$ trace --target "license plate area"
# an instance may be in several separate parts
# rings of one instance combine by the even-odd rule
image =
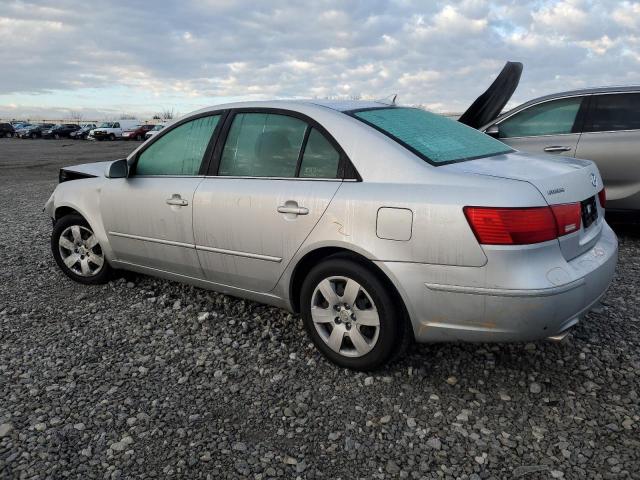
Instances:
[[[598,209],[597,211],[595,196],[593,196],[581,202],[581,211],[582,221],[584,229],[588,228],[597,220],[598,216]]]

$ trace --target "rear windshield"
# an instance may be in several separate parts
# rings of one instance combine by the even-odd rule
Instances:
[[[356,111],[353,115],[360,120],[370,125],[388,136],[430,163],[435,165],[456,162],[497,155],[514,151],[509,147],[501,142],[470,127],[451,119],[416,108],[408,108],[390,107]]]

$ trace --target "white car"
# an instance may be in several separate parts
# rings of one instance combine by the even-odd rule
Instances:
[[[123,131],[133,128],[141,123],[139,120],[117,120],[119,121],[107,122],[102,123],[99,127],[94,129],[89,132],[89,139],[103,140],[106,139],[111,140],[115,140],[122,137]]]
[[[162,124],[156,124],[152,130],[148,131],[145,135],[145,140],[150,138],[158,134],[166,125],[165,123],[160,123]]]

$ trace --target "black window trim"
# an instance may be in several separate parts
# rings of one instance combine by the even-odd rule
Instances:
[[[216,140],[211,162],[205,176],[210,177],[248,179],[272,179],[313,181],[348,180],[363,181],[344,150],[331,134],[318,122],[312,118],[300,112],[274,107],[238,107],[230,110],[225,119],[224,124]],[[288,116],[299,119],[306,123],[305,134],[301,145],[294,177],[275,177],[227,176],[219,175],[219,170],[222,152],[235,116],[243,113],[261,113]],[[327,178],[299,177],[299,171],[311,128],[318,130],[339,154],[338,172],[335,178]]]
[[[472,156],[459,159],[442,162],[435,162],[421,152],[416,149],[392,134],[374,124],[355,115],[357,113],[365,111],[377,110],[402,109],[409,109],[427,111],[416,107],[409,107],[388,105],[390,106],[376,107],[370,107],[357,109],[347,110],[343,112],[349,116],[371,127],[394,141],[430,165],[435,167],[483,158],[487,158],[493,156],[506,154],[515,152],[515,150],[510,148],[507,150],[498,154]],[[478,133],[483,133],[479,129]]]

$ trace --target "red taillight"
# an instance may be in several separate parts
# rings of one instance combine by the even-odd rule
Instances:
[[[561,236],[574,232],[580,229],[581,223],[581,203],[572,203],[568,204],[552,205],[551,208],[556,220],[558,231],[558,235]]]
[[[606,192],[604,186],[598,193],[599,203],[600,201],[601,208],[605,209],[606,199]]]
[[[555,239],[559,237],[579,230],[581,225],[581,203],[576,203],[556,205],[550,207],[510,208],[464,207],[464,213],[479,243],[487,245],[514,245],[533,244]]]
[[[490,245],[516,245],[538,243],[557,238],[557,227],[555,219],[550,207],[518,208],[464,207],[464,213],[479,243]]]

